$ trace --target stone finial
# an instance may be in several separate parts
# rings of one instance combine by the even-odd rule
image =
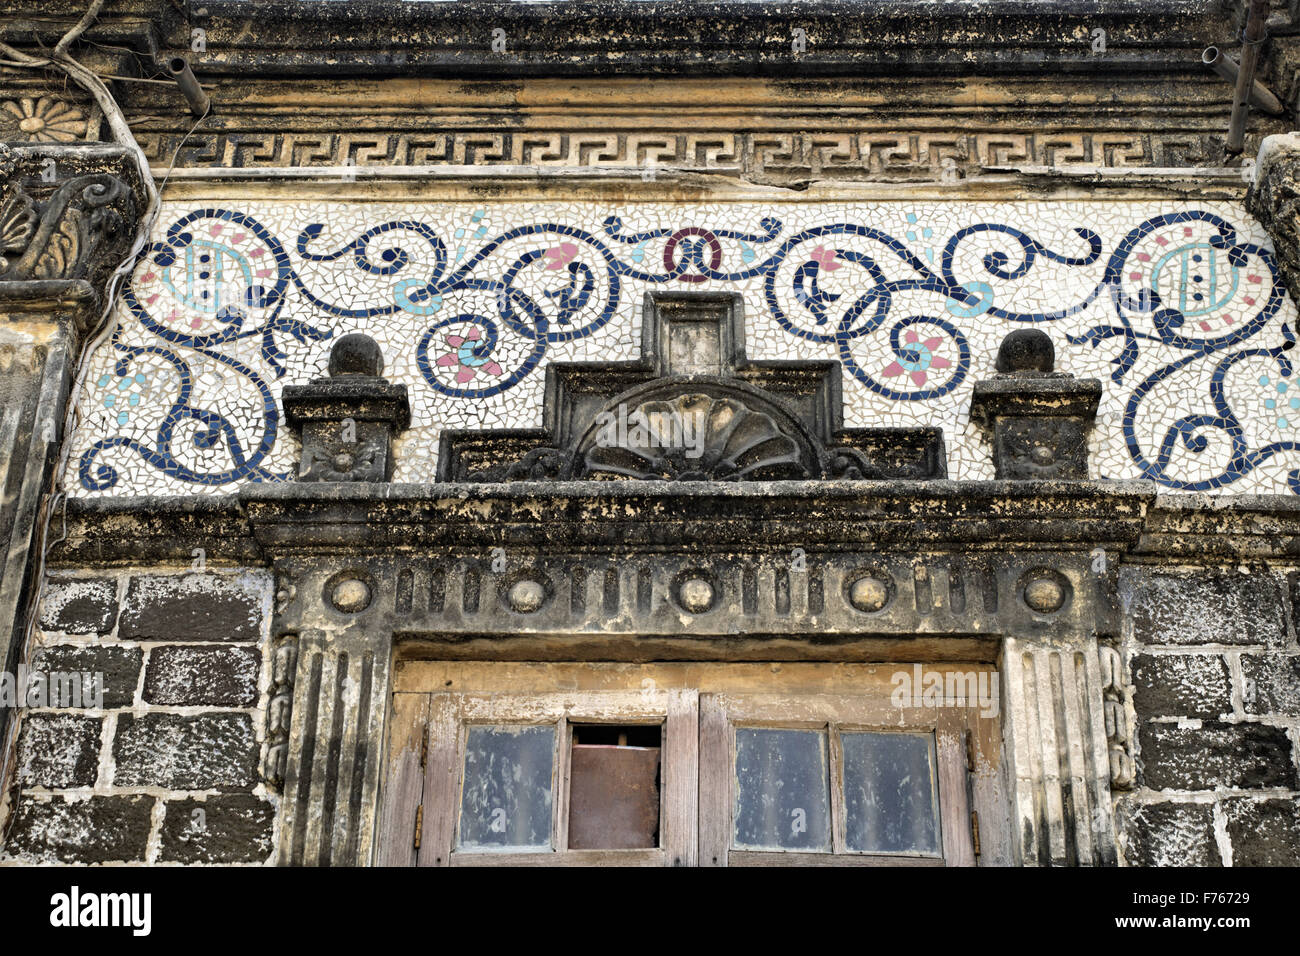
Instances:
[[[1050,338],[1039,329],[1020,329],[1007,334],[1000,346],[996,362],[997,376],[975,383],[971,409],[971,419],[983,428],[992,445],[996,478],[1015,480],[1050,479],[1084,479],[1088,478],[1087,438],[1094,421],[1101,394],[1101,383],[1095,379],[1079,380],[1070,375],[1054,372],[1054,349]]]
[[[409,425],[410,415],[406,385],[392,384],[380,376],[384,367],[382,351],[373,338],[356,332],[339,338],[332,347],[328,365],[329,375],[304,386],[286,386],[282,395],[286,419],[290,427],[302,430],[302,455],[299,467],[299,481],[389,481],[392,471],[391,440]]]
[[[333,378],[349,375],[380,377],[383,371],[384,363],[382,351],[375,341],[362,333],[350,333],[338,339],[331,350],[328,365],[328,375]]]
[[[1051,373],[1054,367],[1055,351],[1050,336],[1038,329],[1027,328],[1014,330],[1005,337],[999,347],[995,367],[998,373]]]

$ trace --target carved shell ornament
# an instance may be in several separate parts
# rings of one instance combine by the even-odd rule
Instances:
[[[678,480],[775,480],[808,477],[799,443],[782,429],[773,416],[749,407],[735,398],[698,394],[683,394],[674,398],[647,401],[632,408],[622,405],[598,415],[593,432],[595,444],[586,451],[584,462],[588,477]]]
[[[25,252],[36,229],[39,219],[34,204],[23,194],[16,194],[0,212],[0,272],[7,271],[12,261],[16,261]]]
[[[51,97],[41,97],[5,101],[0,104],[0,138],[17,141],[44,142],[71,142],[84,136],[87,128],[87,118],[80,110]]]

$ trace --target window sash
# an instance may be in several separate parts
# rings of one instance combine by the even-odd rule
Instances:
[[[854,695],[812,695],[702,694],[700,701],[701,740],[700,857],[702,865],[975,865],[966,775],[965,734],[974,730],[975,711],[950,708],[893,708],[888,701]],[[736,727],[763,727],[824,730],[828,735],[832,837],[831,852],[770,849],[757,850],[733,847],[736,795]],[[935,783],[938,804],[940,855],[851,850],[846,845],[842,747],[839,732],[924,733],[934,734]],[[708,789],[702,785],[707,772]]]
[[[416,661],[399,679],[393,697],[379,835],[379,862],[391,865],[843,865],[975,865],[970,826],[971,799],[981,811],[996,793],[967,773],[966,734],[994,768],[999,760],[999,721],[978,720],[975,708],[894,708],[888,696],[894,665],[748,664],[526,664]],[[735,724],[934,734],[942,858],[852,851],[824,853],[731,849],[734,768],[731,729]],[[466,723],[550,723],[567,728],[558,744],[552,850],[543,853],[502,850],[455,851]],[[659,849],[567,850],[569,753],[571,723],[662,723]],[[842,770],[832,770],[833,849],[844,849]],[[831,767],[843,766],[838,733],[830,733]],[[423,806],[419,850],[412,846],[417,805]],[[783,693],[766,692],[778,684]]]
[[[422,865],[483,866],[590,865],[694,865],[698,698],[696,692],[643,690],[636,692],[612,691],[500,695],[445,693],[429,694],[430,745],[423,794],[428,809],[416,863]],[[573,724],[653,724],[662,724],[660,792],[660,847],[643,849],[568,850],[569,782]],[[553,764],[551,850],[516,849],[462,848],[457,845],[467,736],[472,725],[518,725],[555,726],[558,749]]]

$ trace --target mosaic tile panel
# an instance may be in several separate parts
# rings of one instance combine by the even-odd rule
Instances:
[[[539,427],[545,363],[554,361],[634,359],[639,353],[642,296],[646,290],[729,290],[745,297],[748,355],[755,359],[838,359],[844,368],[846,427],[939,425],[945,429],[952,478],[991,478],[989,451],[968,421],[972,382],[992,373],[997,344],[1013,328],[1033,324],[1053,336],[1060,371],[1102,379],[1106,387],[1092,448],[1095,478],[1153,478],[1168,489],[1300,494],[1300,393],[1291,362],[1295,309],[1282,290],[1268,237],[1237,203],[1124,202],[720,204],[403,204],[270,201],[237,204],[170,204],[119,306],[119,329],[94,355],[65,485],[77,496],[230,492],[243,482],[286,480],[298,453],[278,406],[281,388],[323,375],[332,337],[363,330],[383,346],[387,377],[410,388],[413,425],[397,445],[397,481],[431,481],[443,428]]]

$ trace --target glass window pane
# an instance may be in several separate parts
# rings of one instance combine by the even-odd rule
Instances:
[[[486,848],[551,848],[552,790],[555,726],[542,726],[472,726],[468,728],[462,794],[458,846],[463,849]]]
[[[831,846],[827,749],[827,740],[825,731],[755,728],[736,728],[736,777],[737,789],[734,812],[734,846],[745,849],[829,850]]]
[[[936,854],[940,852],[937,810],[933,736],[921,734],[846,732],[841,735],[844,758],[846,844],[849,850],[864,852],[914,852]]]

